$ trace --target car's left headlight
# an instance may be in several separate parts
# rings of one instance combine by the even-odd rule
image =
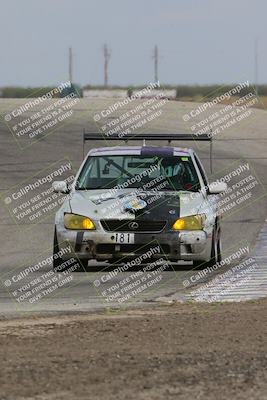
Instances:
[[[183,217],[176,220],[172,228],[175,230],[202,230],[204,226],[206,218],[206,214],[198,214],[200,215],[195,215]]]
[[[90,218],[80,215],[68,213],[64,213],[64,222],[65,228],[75,230],[95,230],[95,226],[93,222]]]

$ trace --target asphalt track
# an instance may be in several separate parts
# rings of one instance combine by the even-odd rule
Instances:
[[[93,116],[109,105],[113,104],[115,100],[90,100],[82,99],[73,108],[73,112],[64,125],[60,126],[50,134],[30,146],[20,149],[3,118],[0,127],[0,188],[1,192],[0,211],[1,244],[0,255],[0,313],[3,318],[22,314],[30,311],[38,313],[87,311],[100,309],[108,310],[119,305],[114,301],[108,303],[100,292],[108,288],[103,284],[98,289],[92,284],[106,264],[98,264],[92,272],[72,274],[72,280],[61,289],[55,291],[31,305],[23,301],[18,303],[13,293],[21,286],[20,282],[12,284],[11,288],[4,285],[9,275],[31,265],[44,254],[51,254],[54,227],[53,224],[54,212],[48,213],[45,219],[35,224],[17,224],[11,217],[5,202],[6,194],[12,186],[23,187],[22,181],[61,159],[69,159],[75,172],[82,160],[82,130],[93,132],[98,131],[101,125],[94,122]],[[266,152],[267,136],[266,125],[267,119],[265,110],[253,109],[250,116],[233,125],[215,138],[213,148],[213,174],[209,173],[211,180],[222,176],[237,168],[241,164],[249,163],[249,170],[257,180],[257,186],[253,188],[250,199],[235,207],[231,211],[226,213],[222,224],[223,246],[225,250],[225,257],[242,247],[247,246],[251,252],[266,218],[266,197],[267,179],[266,175],[267,159]],[[160,282],[148,290],[135,297],[128,303],[123,303],[118,307],[136,306],[143,300],[149,305],[157,298],[167,296],[175,292],[177,299],[183,298],[186,292],[183,282],[195,273],[190,265],[181,264],[173,269],[162,272]],[[145,131],[159,133],[179,133],[190,132],[190,124],[183,121],[183,116],[198,105],[193,103],[170,102],[162,108],[162,114],[144,127]],[[194,147],[209,172],[209,148],[208,143],[187,143],[183,145]],[[2,116],[26,101],[18,100],[2,100],[0,102],[0,111]],[[42,270],[31,275],[23,280],[24,285],[51,269],[51,266],[45,266]],[[124,272],[113,279],[112,284],[117,285],[133,272]],[[86,149],[104,145],[94,142],[86,144]],[[225,270],[231,269],[237,262],[233,260],[230,264],[225,266]],[[215,106],[214,110],[219,110],[224,106]],[[119,116],[119,110],[112,115]],[[204,280],[211,279],[208,275]],[[203,113],[198,119],[203,119]],[[124,107],[122,113],[128,108]],[[173,144],[179,146],[179,142]]]

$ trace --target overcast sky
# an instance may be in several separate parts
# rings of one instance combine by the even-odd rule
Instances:
[[[110,63],[110,83],[119,85],[142,84],[152,81],[154,76],[152,54],[154,45],[158,44],[161,57],[159,61],[159,78],[162,83],[179,84],[201,84],[241,82],[247,80],[254,82],[254,40],[258,36],[259,58],[259,83],[267,83],[267,0],[0,0],[1,10],[0,34],[1,52],[0,75],[0,85],[42,86],[56,84],[68,78],[68,47],[72,45],[74,56],[74,81],[81,84],[103,84],[103,45],[106,41],[112,51]]]

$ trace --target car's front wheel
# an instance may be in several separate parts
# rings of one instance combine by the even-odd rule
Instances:
[[[222,258],[221,252],[222,254],[221,237],[221,231],[220,226],[216,224],[216,225],[213,232],[212,238],[211,253],[210,260],[206,262],[202,261],[196,260],[193,261],[193,266],[196,267],[206,268],[206,267],[215,265],[217,263],[221,262]]]
[[[63,263],[67,261],[65,260],[63,260],[59,255],[60,248],[59,247],[57,236],[56,227],[54,233],[53,252],[53,271],[56,272],[63,272],[63,271],[68,269],[68,267],[63,268]],[[88,259],[78,259],[76,260],[79,265],[79,268],[76,269],[76,271],[83,271],[87,269],[88,265]]]
[[[221,233],[220,226],[218,225],[216,225],[214,230],[212,242],[211,257],[210,261],[209,262],[209,266],[212,266],[216,264],[217,263],[221,262],[222,258],[221,254],[222,250],[221,245]]]
[[[57,236],[56,229],[55,227],[54,234],[53,251],[53,271],[56,272],[60,272],[60,268],[63,262],[63,260],[59,255],[59,248]]]

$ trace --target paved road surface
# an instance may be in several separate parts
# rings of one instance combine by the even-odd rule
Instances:
[[[19,288],[41,277],[52,269],[48,264],[37,272],[28,276],[21,281],[8,286],[9,277],[20,272],[51,254],[53,234],[53,221],[54,211],[46,213],[45,218],[34,224],[23,222],[18,224],[9,213],[10,205],[5,203],[7,194],[14,185],[18,190],[26,185],[22,182],[45,168],[51,171],[51,164],[63,159],[70,160],[75,172],[82,160],[82,129],[93,132],[102,127],[107,121],[94,122],[93,116],[114,103],[114,100],[82,100],[74,105],[72,115],[48,136],[43,135],[41,140],[26,147],[29,142],[24,137],[19,140],[20,148],[3,119],[0,125],[0,187],[2,199],[0,203],[1,253],[0,264],[0,311],[2,316],[18,314],[30,309],[37,312],[64,311],[82,311],[100,309],[118,305],[116,302],[107,302],[101,293],[109,288],[108,284],[97,288],[92,283],[100,273],[95,267],[93,272],[72,274],[71,280],[58,289],[31,305],[24,301],[17,302]],[[254,109],[249,117],[233,125],[215,137],[214,146],[213,174],[209,174],[211,180],[230,174],[241,165],[250,165],[239,177],[232,177],[231,184],[252,174],[256,183],[249,198],[226,212],[222,228],[223,232],[223,244],[226,257],[243,248],[248,247],[252,250],[266,217],[266,199],[265,195],[267,182],[266,171],[267,162],[266,155],[267,134],[266,129],[266,111]],[[188,280],[196,271],[190,271],[191,267],[185,264],[161,273],[159,282],[149,289],[130,299],[132,306],[142,300],[149,301],[175,292],[182,298],[185,292],[184,280]],[[190,122],[184,122],[183,116],[198,105],[193,103],[170,102],[162,107],[161,115],[142,127],[145,131],[174,133],[181,132],[190,132]],[[199,145],[186,143],[196,149],[207,170],[209,166],[209,148],[207,143]],[[0,112],[4,115],[25,102],[21,100],[0,100]],[[132,271],[117,275],[112,281],[112,285],[120,284],[121,280],[130,276]],[[239,261],[232,258],[222,271],[230,270]],[[112,117],[120,115],[134,106],[130,105],[112,114]],[[86,144],[86,150],[98,146],[100,142]],[[33,115],[33,111],[23,114],[23,118]],[[107,264],[97,264],[100,271]],[[216,106],[215,110],[219,111],[224,106]],[[190,280],[190,291],[194,285]],[[197,120],[203,119],[203,113]],[[211,279],[210,275],[203,280]],[[139,100],[136,104],[143,103]],[[10,122],[9,128],[13,126]]]

